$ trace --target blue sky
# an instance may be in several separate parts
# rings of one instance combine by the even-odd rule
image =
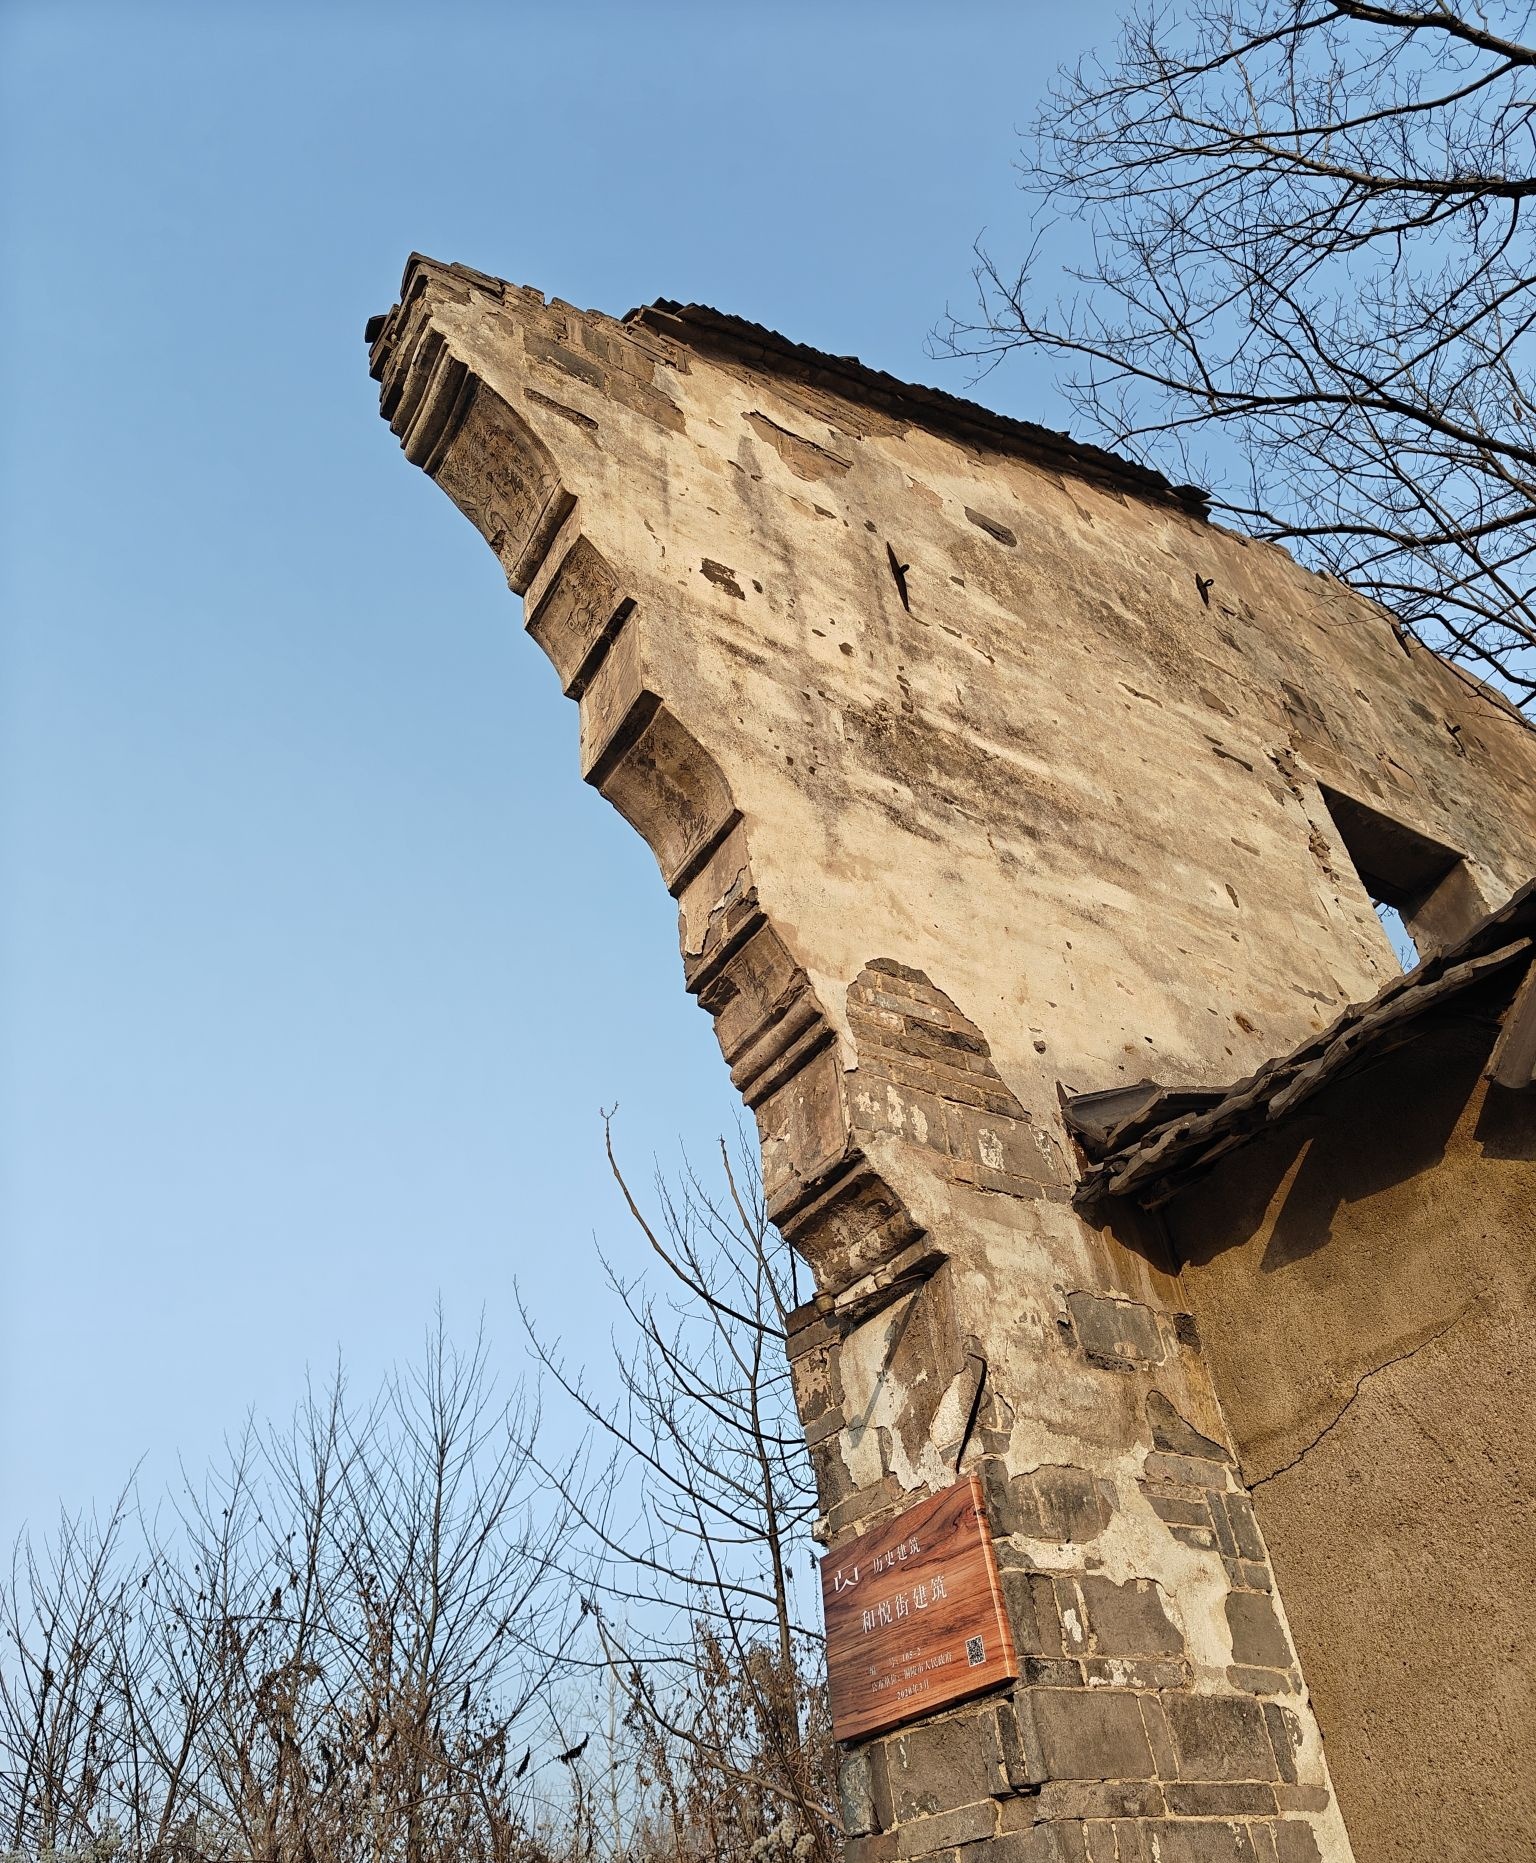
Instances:
[[[657,295],[704,300],[894,371],[964,390],[963,370],[927,359],[923,341],[948,301],[966,302],[973,239],[1019,234],[1015,139],[1054,67],[1112,33],[1113,6],[832,5],[162,6],[11,0],[0,7],[0,222],[5,422],[0,437],[0,1216],[1,1532],[106,1498],[140,1460],[150,1487],[205,1460],[248,1411],[281,1415],[339,1353],[360,1385],[417,1348],[439,1297],[455,1334],[484,1322],[509,1374],[518,1368],[514,1276],[544,1330],[595,1361],[606,1347],[592,1246],[635,1248],[602,1161],[599,1107],[618,1103],[617,1138],[636,1175],[708,1149],[737,1112],[707,1020],[682,992],[673,910],[643,844],[576,775],[576,723],[484,544],[396,448],[366,373],[363,322],[390,304],[412,247],[617,313]],[[1044,377],[1020,368],[987,379],[992,404],[1061,423]]]

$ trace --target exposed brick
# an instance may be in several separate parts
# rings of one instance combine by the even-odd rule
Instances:
[[[1154,1775],[1153,1761],[1136,1696],[1103,1690],[1038,1689],[1021,1692],[1017,1698],[1020,1724],[1027,1748],[1040,1757],[1044,1779],[1144,1779]]]
[[[1176,1778],[1178,1771],[1177,1758],[1161,1702],[1155,1697],[1141,1696],[1140,1703],[1145,1733],[1154,1758],[1157,1777],[1164,1779]]]
[[[877,1798],[876,1807],[883,1826],[986,1799],[1010,1788],[994,1712],[964,1712],[909,1730],[882,1742],[885,1770],[883,1793],[888,1796],[889,1810]]]
[[[1240,1556],[1255,1561],[1264,1561],[1267,1555],[1251,1502],[1245,1493],[1228,1493],[1225,1498],[1226,1509],[1237,1541]]]
[[[1178,1756],[1180,1777],[1187,1780],[1273,1780],[1277,1775],[1277,1766],[1260,1703],[1244,1697],[1170,1694],[1162,1701]]]
[[[1206,1459],[1155,1451],[1145,1457],[1143,1471],[1146,1480],[1176,1485],[1187,1489],[1225,1491],[1228,1480],[1228,1470],[1224,1464]]]
[[[1086,1574],[1074,1583],[1086,1618],[1087,1649],[1094,1655],[1182,1655],[1183,1641],[1167,1614],[1159,1585],[1152,1579],[1134,1578],[1121,1585],[1099,1575]]]
[[[1155,1448],[1177,1454],[1226,1461],[1231,1461],[1230,1452],[1221,1444],[1205,1436],[1191,1425],[1160,1392],[1153,1391],[1147,1398],[1146,1412]]]
[[[1114,1510],[1113,1486],[1081,1469],[1063,1465],[1047,1466],[1010,1478],[999,1458],[987,1458],[981,1469],[991,1519],[999,1535],[1018,1534],[1028,1538],[1056,1543],[1085,1543],[1101,1534]],[[1001,1550],[1002,1560],[1007,1563],[1009,1551]]]
[[[1283,1670],[1289,1667],[1292,1658],[1289,1644],[1269,1596],[1258,1592],[1230,1592],[1225,1601],[1226,1618],[1232,1642],[1233,1662],[1239,1665]]]
[[[1212,1530],[1218,1550],[1222,1553],[1224,1562],[1235,1561],[1238,1549],[1237,1542],[1224,1506],[1222,1495],[1211,1493],[1204,1497],[1206,1522]]]
[[[1114,1299],[1082,1292],[1069,1293],[1067,1301],[1080,1347],[1093,1363],[1126,1370],[1137,1364],[1161,1362],[1164,1356],[1163,1338],[1154,1312],[1139,1302]]]
[[[894,1863],[897,1857],[896,1838],[894,1832],[850,1837],[845,1852],[845,1863]]]
[[[896,1830],[895,1855],[897,1859],[915,1859],[994,1835],[997,1809],[991,1800],[983,1802],[961,1806],[900,1824]]]
[[[1120,1852],[1114,1823],[1106,1820],[1085,1823],[1084,1832],[1088,1863],[1120,1863]]]
[[[807,1447],[813,1450],[825,1442],[838,1435],[846,1425],[846,1420],[840,1410],[830,1410],[814,1421],[805,1421],[804,1430]]]
[[[897,1477],[888,1471],[878,1483],[858,1489],[826,1510],[826,1544],[830,1546],[840,1537],[863,1525],[907,1499],[906,1493]],[[841,1464],[841,1456],[827,1459]]]
[[[1113,1780],[1109,1781],[1053,1781],[1042,1785],[1037,1801],[1041,1817],[1051,1820],[1157,1817],[1162,1815],[1165,1808],[1162,1788],[1156,1781],[1136,1780]]]
[[[1289,1672],[1275,1669],[1231,1664],[1226,1671],[1228,1681],[1234,1689],[1258,1696],[1274,1696],[1296,1692],[1296,1685]]]
[[[1062,1648],[1062,1631],[1055,1593],[1048,1575],[1004,1566],[1000,1573],[1003,1595],[1014,1635],[1016,1652],[1021,1656],[1060,1655]]]
[[[1045,1537],[1039,1510],[1038,1493],[1031,1473],[1011,1477],[1001,1457],[987,1456],[981,1461],[978,1471],[982,1481],[989,1516],[994,1532],[1004,1538],[1015,1533],[1038,1540]],[[1006,1562],[1010,1555],[1010,1548],[999,1547],[999,1557]]]
[[[1319,1813],[1327,1810],[1332,1802],[1329,1790],[1324,1786],[1312,1784],[1283,1784],[1275,1789],[1281,1812]]]
[[[1156,1863],[1145,1834],[1151,1827],[1128,1821],[1117,1821],[1114,1828],[1118,1852],[1117,1863]]]
[[[1020,1792],[1040,1783],[1037,1771],[1031,1771],[1029,1758],[1013,1705],[1006,1701],[997,1704],[991,1711],[994,1717],[1004,1779],[1012,1792]]]
[[[1272,1578],[1266,1563],[1242,1559],[1228,1555],[1222,1560],[1232,1588],[1268,1592],[1272,1591]]]
[[[1223,1512],[1211,1510],[1204,1498],[1195,1499],[1176,1494],[1165,1495],[1149,1489],[1148,1498],[1159,1518],[1169,1524],[1200,1527],[1215,1531],[1218,1546],[1222,1544],[1222,1534],[1226,1533],[1226,1547],[1236,1546]]]
[[[1188,1685],[1190,1678],[1189,1666],[1181,1660],[1131,1657],[1089,1657],[1082,1662],[1082,1679],[1089,1686],[1107,1686],[1151,1690],[1178,1689]]]
[[[1277,1761],[1281,1781],[1294,1785],[1298,1779],[1297,1756],[1301,1743],[1301,1727],[1296,1715],[1272,1702],[1266,1702],[1263,1708],[1266,1726]]]
[[[927,975],[923,970],[903,964],[897,960],[886,957],[877,957],[867,962],[866,970],[909,986],[914,994],[930,992],[933,987]]]
[[[1277,1808],[1274,1790],[1269,1785],[1257,1783],[1214,1783],[1180,1784],[1171,1783],[1165,1788],[1168,1808],[1172,1812],[1183,1816],[1274,1817]]]
[[[1080,1824],[1032,1823],[1013,1830],[1005,1830],[989,1842],[967,1847],[956,1852],[956,1863],[1089,1863]]]
[[[1084,1681],[1084,1666],[1078,1661],[1060,1658],[1028,1657],[1022,1661],[1023,1680],[1031,1685],[1051,1687],[1071,1687],[1082,1686]]]
[[[1197,1822],[1169,1821],[1144,1827],[1144,1833],[1152,1842],[1158,1863],[1255,1863],[1254,1852],[1243,1826],[1202,1820]]]
[[[1087,1471],[1069,1466],[1045,1466],[1034,1471],[1034,1483],[1045,1538],[1071,1543],[1084,1543],[1097,1537],[1109,1522],[1113,1507],[1105,1484],[1096,1480]]]
[[[1284,1820],[1274,1825],[1273,1831],[1278,1863],[1321,1863],[1320,1853],[1315,1834],[1310,1824],[1295,1820]]]
[[[850,1836],[866,1835],[879,1828],[874,1803],[872,1763],[872,1748],[864,1747],[843,1754],[839,1765],[838,1786],[840,1806],[845,1833]]]

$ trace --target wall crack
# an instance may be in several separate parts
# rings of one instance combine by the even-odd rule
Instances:
[[[1365,1372],[1357,1381],[1349,1398],[1324,1428],[1289,1461],[1249,1484],[1250,1493],[1293,1470],[1313,1452],[1341,1423],[1355,1404],[1366,1384],[1375,1377],[1413,1358],[1429,1346],[1445,1336],[1480,1303],[1474,1300],[1466,1305],[1446,1323],[1413,1346]]]

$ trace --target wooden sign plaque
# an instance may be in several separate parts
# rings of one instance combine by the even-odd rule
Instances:
[[[1018,1676],[1019,1669],[1004,1605],[979,1481],[972,1476],[849,1542],[823,1559],[821,1572],[834,1735],[840,1741],[856,1740],[922,1716]]]

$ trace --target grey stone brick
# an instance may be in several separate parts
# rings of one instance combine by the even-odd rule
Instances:
[[[1003,1537],[1013,1534],[1039,1539],[1045,1537],[1034,1480],[1030,1474],[1010,1476],[1002,1457],[988,1456],[982,1459],[978,1471],[982,1480],[988,1513],[994,1532]]]
[[[1272,1701],[1264,1704],[1266,1726],[1277,1761],[1280,1779],[1288,1785],[1295,1785],[1298,1779],[1297,1756],[1301,1742],[1301,1726],[1295,1715]]]
[[[1108,1523],[1112,1510],[1105,1484],[1095,1480],[1088,1471],[1064,1465],[1043,1467],[1033,1472],[1043,1538],[1070,1543],[1084,1543],[1097,1537]]]
[[[1157,1863],[1145,1833],[1154,1827],[1129,1821],[1117,1821],[1114,1828],[1118,1851],[1117,1863]]]
[[[1206,1490],[1221,1492],[1228,1487],[1228,1470],[1224,1464],[1207,1459],[1155,1451],[1145,1457],[1143,1473],[1147,1481],[1166,1483],[1197,1491]]]
[[[1088,1822],[1083,1826],[1088,1863],[1120,1863],[1120,1852],[1114,1822],[1106,1820]]]
[[[1266,1561],[1266,1551],[1251,1502],[1245,1493],[1229,1493],[1224,1497],[1227,1511],[1237,1543],[1240,1557],[1256,1561]]]
[[[1277,1798],[1282,1812],[1319,1813],[1328,1809],[1332,1801],[1329,1790],[1324,1786],[1313,1784],[1283,1784],[1277,1788]]]
[[[1195,1429],[1160,1392],[1152,1391],[1146,1401],[1146,1412],[1155,1448],[1177,1454],[1230,1462],[1232,1458],[1227,1448]]]
[[[1011,1792],[1021,1792],[1041,1782],[1031,1770],[1029,1759],[1014,1707],[1010,1702],[1004,1701],[991,1710],[994,1716],[1004,1778]]]
[[[990,1841],[956,1851],[956,1863],[1089,1863],[1081,1825],[1036,1823],[999,1834]]]
[[[882,1742],[885,1771],[884,1794],[888,1794],[890,1814],[877,1796],[875,1803],[882,1825],[887,1826],[986,1799],[1009,1789],[995,1712],[961,1712],[925,1726],[915,1727]]]
[[[1279,1772],[1260,1703],[1246,1697],[1168,1694],[1162,1701],[1178,1756],[1180,1778],[1187,1780],[1273,1780]]]
[[[1097,1575],[1085,1575],[1076,1583],[1086,1614],[1089,1652],[1098,1655],[1133,1655],[1170,1656],[1183,1654],[1183,1640],[1167,1616],[1160,1587],[1151,1579],[1135,1578],[1122,1585]]]
[[[1311,1824],[1296,1820],[1284,1820],[1272,1826],[1278,1863],[1321,1863],[1320,1852]]]
[[[1238,1549],[1235,1535],[1223,1504],[1223,1496],[1212,1492],[1206,1497],[1207,1519],[1225,1563],[1235,1563]]]
[[[868,1835],[879,1828],[874,1805],[872,1766],[873,1752],[868,1746],[844,1754],[839,1765],[838,1785],[840,1806],[845,1832],[851,1836]]]
[[[1118,1369],[1128,1369],[1137,1364],[1161,1362],[1164,1356],[1163,1338],[1154,1312],[1139,1302],[1113,1299],[1082,1292],[1072,1292],[1066,1299],[1080,1347],[1092,1362]]]
[[[894,1863],[897,1856],[895,1833],[883,1833],[851,1837],[847,1844],[845,1854],[845,1863]]]
[[[1132,1694],[1106,1690],[1037,1689],[1018,1696],[1021,1729],[1027,1712],[1032,1725],[1023,1729],[1027,1746],[1032,1745],[1042,1761],[1044,1779],[1146,1779],[1155,1771],[1137,1698]]]
[[[1024,1681],[1033,1686],[1056,1687],[1083,1686],[1084,1666],[1077,1661],[1069,1659],[1028,1657],[1024,1659],[1022,1665]]]
[[[1261,1592],[1230,1592],[1225,1601],[1226,1618],[1232,1641],[1233,1662],[1239,1665],[1284,1670],[1290,1666],[1292,1655],[1288,1641],[1274,1609],[1270,1596]]]
[[[1278,1809],[1272,1786],[1258,1783],[1210,1783],[1184,1784],[1170,1783],[1166,1788],[1166,1799],[1169,1811],[1185,1817],[1273,1817]]]
[[[1160,1519],[1171,1525],[1196,1526],[1207,1528],[1215,1534],[1219,1546],[1225,1533],[1226,1547],[1236,1546],[1223,1512],[1218,1506],[1214,1511],[1203,1497],[1198,1499],[1179,1494],[1162,1494],[1154,1490],[1147,1495],[1150,1503]]]
[[[1037,1801],[1041,1818],[1053,1821],[1107,1819],[1127,1819],[1162,1816],[1165,1810],[1163,1789],[1158,1782],[1145,1780],[1111,1780],[1107,1781],[1051,1781],[1041,1787]]]
[[[1236,1589],[1271,1592],[1273,1587],[1272,1577],[1266,1564],[1261,1561],[1249,1560],[1230,1555],[1224,1555],[1223,1563],[1231,1586]],[[1230,1534],[1230,1519],[1226,1524]]]
[[[1152,1840],[1158,1863],[1255,1863],[1254,1852],[1243,1827],[1224,1822],[1171,1820],[1143,1827],[1145,1836]]]
[[[1227,1679],[1235,1690],[1259,1696],[1278,1696],[1296,1692],[1296,1685],[1288,1671],[1237,1665],[1233,1664],[1227,1668]]]
[[[1163,1779],[1176,1778],[1178,1771],[1177,1759],[1163,1708],[1158,1698],[1151,1696],[1141,1696],[1140,1702],[1145,1730],[1154,1759],[1157,1776]]]
[[[993,1837],[996,1824],[996,1807],[991,1800],[962,1806],[900,1824],[896,1830],[895,1857],[902,1860],[926,1857],[979,1839]]]

